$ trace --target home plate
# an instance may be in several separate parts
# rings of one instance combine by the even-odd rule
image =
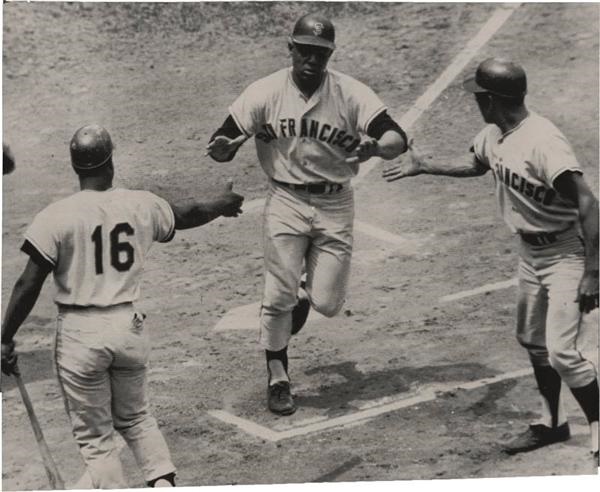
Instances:
[[[214,331],[239,330],[257,330],[259,325],[260,302],[256,302],[234,308],[227,312],[214,327]],[[325,317],[313,310],[311,310],[307,319],[307,322],[323,319]]]

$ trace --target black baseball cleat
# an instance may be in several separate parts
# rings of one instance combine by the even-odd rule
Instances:
[[[597,449],[596,451],[592,451],[593,460],[593,464],[598,468],[600,468],[600,457],[599,452]]]
[[[271,412],[280,415],[290,415],[297,411],[291,394],[290,383],[286,381],[280,381],[268,386],[267,394],[268,398],[268,407]]]
[[[292,329],[291,334],[294,335],[298,333],[302,328],[306,322],[310,309],[310,301],[306,298],[300,298],[297,303],[294,307],[292,311]]]
[[[552,444],[565,441],[570,438],[570,432],[568,423],[567,422],[555,428],[552,428],[542,424],[531,424],[527,430],[508,443],[503,446],[503,451],[509,455],[513,455],[518,453],[531,451]]]

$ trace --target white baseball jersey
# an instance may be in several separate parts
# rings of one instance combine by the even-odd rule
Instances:
[[[496,195],[500,212],[512,232],[526,233],[549,232],[558,232],[567,229],[578,221],[578,209],[576,205],[562,198],[555,190],[553,184],[556,177],[567,170],[572,171],[583,172],[567,139],[553,123],[536,113],[529,114],[518,126],[503,135],[498,126],[491,124],[485,127],[475,138],[473,146],[477,159],[492,169],[496,185]]]
[[[170,205],[163,199],[147,191],[112,188],[106,191],[83,190],[48,206],[37,215],[25,234],[25,238],[45,261],[53,266],[53,273],[57,290],[55,302],[68,305],[104,307],[136,300],[139,296],[139,280],[147,254],[154,241],[165,242],[173,238],[175,227],[175,217]]]
[[[255,136],[258,159],[267,175],[279,181],[296,184],[322,182],[345,183],[358,173],[358,164],[348,164],[344,161],[357,148],[371,121],[386,108],[377,95],[366,85],[348,76],[333,70],[328,70],[319,89],[307,100],[293,81],[291,68],[285,68],[251,84],[229,108],[229,112],[240,129],[248,137]]]

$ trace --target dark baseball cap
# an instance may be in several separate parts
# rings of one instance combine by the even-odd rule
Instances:
[[[463,83],[463,88],[467,91],[473,93],[489,93],[504,97],[513,98],[524,96],[527,92],[527,84],[525,70],[519,65],[506,59],[498,58],[488,58],[479,64],[475,74],[466,78]]]
[[[334,27],[330,20],[323,16],[312,14],[306,14],[299,19],[296,23],[290,38],[294,43],[301,44],[318,46],[334,50],[335,48],[335,32]]]

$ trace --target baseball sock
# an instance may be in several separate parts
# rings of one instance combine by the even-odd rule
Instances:
[[[168,487],[167,483],[170,484],[171,487],[175,487],[175,473],[174,472],[161,476],[147,482],[148,487],[152,488],[157,487]],[[164,484],[163,482],[168,482]]]
[[[585,386],[577,388],[571,388],[571,391],[581,407],[589,423],[598,422],[599,418],[599,388],[597,380],[595,378],[592,382]]]
[[[267,367],[268,371],[270,385],[281,381],[285,381],[289,382],[289,377],[287,373],[288,369],[288,365],[287,346],[278,351],[272,351],[266,350]]]
[[[533,365],[534,373],[538,386],[538,388],[543,398],[546,408],[550,415],[550,427],[556,427],[564,423],[561,418],[563,413],[560,407],[560,402],[561,380],[560,376],[556,370],[550,366]]]
[[[577,388],[571,388],[571,391],[581,407],[590,425],[591,437],[591,443],[592,451],[594,452],[598,451],[598,431],[599,409],[599,389],[598,382],[595,378],[592,382],[585,386]]]

